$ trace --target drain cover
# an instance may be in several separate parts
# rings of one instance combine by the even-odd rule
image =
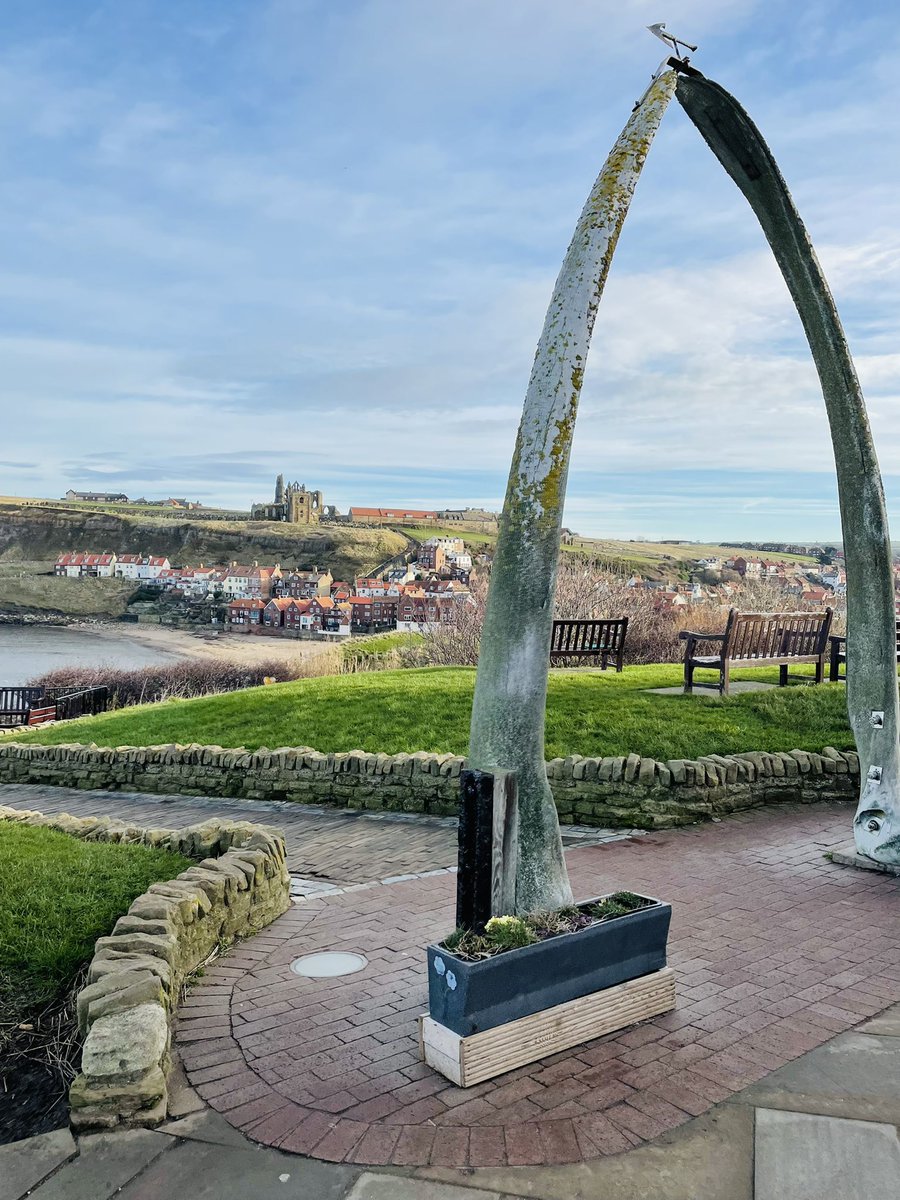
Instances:
[[[367,959],[361,955],[347,952],[322,952],[301,957],[291,962],[291,970],[298,975],[311,978],[330,978],[350,974],[360,970],[367,965]]]

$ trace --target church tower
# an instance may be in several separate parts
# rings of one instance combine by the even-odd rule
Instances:
[[[284,478],[283,474],[279,473],[276,480],[274,503],[279,504],[284,503]]]

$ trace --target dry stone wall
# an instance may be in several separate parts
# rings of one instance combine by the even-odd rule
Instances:
[[[450,754],[371,754],[360,751],[325,754],[306,748],[246,750],[197,745],[103,748],[82,745],[36,746],[0,743],[0,783],[25,783],[189,795],[203,795],[337,805],[349,808],[456,815],[459,776],[466,760]],[[634,754],[620,757],[556,759],[546,764],[561,823],[654,829],[686,824],[743,808],[785,801],[852,800],[858,791],[859,762],[856,753],[827,747],[820,752],[751,753],[662,762]]]
[[[0,818],[49,828],[88,840],[140,844],[176,852],[198,861],[173,880],[156,883],[134,901],[107,937],[98,939],[88,973],[88,982],[77,998],[79,1028],[86,1036],[82,1056],[82,1070],[70,1087],[71,1122],[76,1129],[112,1128],[120,1124],[148,1127],[166,1118],[171,1022],[185,979],[223,945],[263,928],[290,906],[290,886],[283,838],[276,830],[243,822],[213,821],[179,830],[141,828],[108,818],[79,818],[64,814],[50,816],[0,806]]]

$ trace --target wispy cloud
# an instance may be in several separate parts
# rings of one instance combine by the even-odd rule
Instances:
[[[642,27],[660,15],[647,0],[597,6],[587,0],[458,0],[438,7],[413,0],[277,0],[185,5],[176,22],[161,9],[101,4],[89,14],[54,0],[11,21],[0,57],[0,134],[6,183],[1,192],[0,398],[6,458],[0,491],[60,492],[101,475],[135,494],[175,491],[233,505],[266,496],[278,468],[324,488],[331,502],[499,503],[531,360],[553,280],[583,199],[608,148],[660,55]],[[827,536],[837,529],[830,446],[817,380],[787,293],[750,212],[677,106],[672,106],[642,178],[601,309],[576,438],[566,519],[587,533],[697,534]],[[900,477],[900,242],[897,209],[900,169],[895,122],[897,32],[892,14],[867,0],[837,25],[829,5],[772,8],[756,0],[685,0],[676,23],[702,43],[698,63],[741,97],[773,146],[815,238],[855,349],[885,472]]]

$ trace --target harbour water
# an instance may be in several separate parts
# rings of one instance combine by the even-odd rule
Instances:
[[[36,676],[61,667],[77,665],[131,668],[177,661],[179,655],[135,642],[126,636],[119,636],[107,626],[102,633],[79,628],[38,625],[0,625],[0,686],[20,686]]]

